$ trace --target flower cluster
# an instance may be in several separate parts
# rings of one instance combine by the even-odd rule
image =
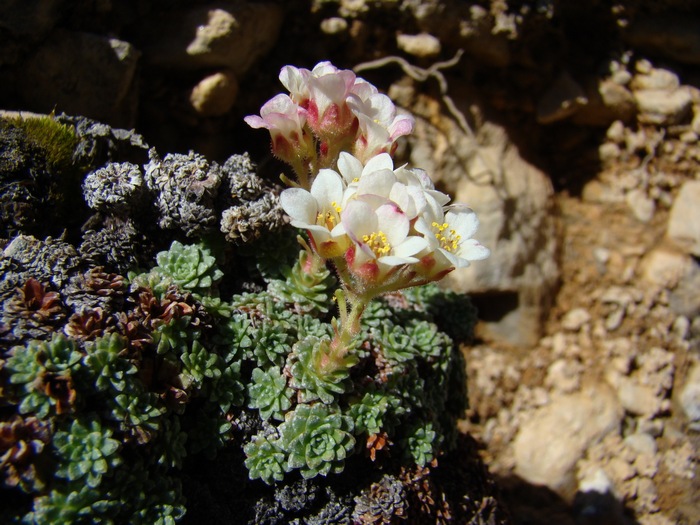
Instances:
[[[273,151],[279,158],[290,163],[299,180],[281,194],[282,207],[292,220],[292,225],[307,231],[315,254],[323,260],[330,259],[336,266],[344,286],[351,294],[369,299],[376,295],[438,280],[455,268],[468,266],[469,262],[486,258],[490,251],[471,238],[478,228],[478,219],[473,211],[463,205],[448,205],[450,197],[436,189],[425,171],[402,166],[395,168],[392,157],[398,137],[412,132],[413,122],[411,116],[399,115],[393,102],[375,87],[348,70],[339,70],[328,62],[320,62],[311,71],[285,65],[279,78],[290,94],[279,94],[263,105],[260,116],[247,116],[245,121],[254,128],[265,128],[270,131]]]
[[[340,151],[352,151],[363,163],[382,152],[393,153],[397,146],[396,139],[412,131],[414,121],[410,115],[398,114],[395,105],[387,96],[378,92],[377,88],[349,70],[339,70],[329,62],[321,62],[311,70],[285,65],[278,78],[290,93],[277,95],[262,106],[260,115],[249,116],[244,119],[251,127],[268,129],[271,135],[273,153],[282,160],[292,165],[301,183],[305,186],[309,174],[313,175],[320,169],[334,165]]]
[[[309,189],[289,188],[281,194],[281,205],[292,220],[292,225],[307,231],[315,252],[324,259],[332,259],[336,266],[347,268],[357,291],[377,287],[389,291],[437,280],[455,268],[468,266],[471,261],[485,259],[490,251],[472,238],[478,227],[478,219],[471,209],[458,205],[448,206],[449,196],[435,189],[426,172],[402,166],[394,169],[392,158],[386,153],[379,154],[363,165],[359,159],[346,152],[340,152],[337,171],[322,168]]]

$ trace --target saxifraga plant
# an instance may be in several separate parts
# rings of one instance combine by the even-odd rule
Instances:
[[[0,358],[0,379],[7,411],[19,414],[0,439],[0,464],[4,485],[27,495],[2,517],[28,523],[176,523],[186,512],[180,477],[189,458],[213,458],[223,449],[237,449],[251,480],[261,480],[260,487],[341,474],[351,459],[365,455],[377,465],[426,467],[453,444],[457,420],[464,412],[463,364],[457,346],[470,335],[475,312],[464,297],[440,291],[435,282],[452,270],[489,255],[472,237],[478,223],[473,212],[460,206],[446,207],[449,197],[434,189],[424,172],[394,167],[391,157],[397,137],[410,131],[412,119],[398,115],[389,100],[365,82],[324,62],[311,72],[286,67],[281,78],[293,94],[275,101],[277,118],[265,109],[248,123],[271,130],[275,155],[290,162],[299,181],[281,193],[280,202],[296,227],[306,231],[298,261],[273,273],[269,262],[258,264],[266,285],[224,298],[221,291],[236,281],[222,270],[231,254],[203,243],[183,244],[175,240],[148,271],[130,273],[119,309],[86,338],[73,328],[43,340],[16,346]],[[313,94],[335,77],[350,91],[337,99],[335,108],[326,115]],[[401,490],[391,485],[390,504],[402,508]],[[364,503],[358,514],[375,513],[374,503]],[[17,454],[20,443],[30,443],[26,457]],[[280,117],[293,120],[280,128]]]

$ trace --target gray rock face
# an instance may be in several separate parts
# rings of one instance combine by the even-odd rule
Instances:
[[[543,173],[523,159],[502,128],[490,123],[485,124],[479,134],[477,145],[451,121],[453,127],[442,137],[419,124],[417,131],[419,146],[413,153],[413,164],[426,168],[429,174],[442,182],[456,202],[466,203],[477,213],[481,224],[475,237],[492,251],[488,260],[475,263],[469,268],[457,270],[446,276],[446,285],[458,291],[469,292],[488,303],[488,310],[496,313],[484,325],[488,336],[522,346],[534,345],[541,335],[543,314],[549,307],[559,272],[555,256],[557,243],[552,205],[553,192],[550,181]],[[430,152],[431,158],[426,158],[423,152]],[[451,145],[439,144],[447,140]]]
[[[528,346],[536,343],[540,336],[543,314],[548,309],[559,271],[555,256],[557,244],[554,217],[552,213],[552,189],[550,181],[543,173],[520,157],[517,148],[510,143],[504,130],[488,123],[485,127],[485,144],[478,149],[476,154],[459,167],[464,170],[462,179],[450,190],[455,202],[462,202],[472,207],[479,217],[481,223],[476,238],[491,250],[491,256],[465,269],[452,272],[446,279],[446,284],[455,290],[480,294],[492,306],[491,310],[499,313],[486,321],[485,328],[489,335],[516,345]],[[483,182],[486,173],[492,174],[490,180]]]
[[[46,113],[55,109],[60,112],[85,116],[120,127],[132,127],[135,121],[137,106],[135,76],[140,54],[130,43],[119,40],[86,33],[72,32],[61,30],[53,33],[28,59],[18,76],[20,91],[27,106]]]

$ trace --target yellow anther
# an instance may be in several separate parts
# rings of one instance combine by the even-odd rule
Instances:
[[[331,206],[334,208],[337,213],[341,213],[342,211],[342,207],[338,205],[336,201],[332,201],[334,202],[331,202]]]
[[[391,246],[385,233],[381,231],[377,231],[367,235],[363,235],[362,239],[378,258],[379,257],[386,255],[391,252]]]
[[[457,250],[461,241],[461,236],[457,234],[457,230],[450,228],[448,223],[442,223],[432,222],[432,226],[434,229],[434,235],[439,242],[442,249],[449,252],[453,252]]]

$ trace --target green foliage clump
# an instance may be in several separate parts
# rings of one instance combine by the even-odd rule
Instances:
[[[320,404],[311,405],[299,404],[287,420],[280,427],[280,447],[288,453],[287,465],[289,469],[300,469],[301,476],[307,479],[320,475],[325,476],[331,472],[335,473],[342,472],[344,465],[344,461],[354,447],[355,439],[352,433],[353,429],[353,423],[351,418],[330,407]]]
[[[158,253],[157,258],[158,265],[155,270],[169,279],[180,288],[184,290],[205,295],[210,293],[214,284],[220,280],[223,275],[222,271],[216,267],[216,260],[209,249],[199,245],[184,245],[178,241],[173,241],[169,250]]]
[[[248,385],[249,408],[258,409],[263,420],[267,420],[271,417],[280,421],[284,419],[283,415],[291,406],[292,389],[287,386],[287,379],[276,367],[272,367],[266,371],[259,368],[255,368],[252,373],[252,383]]]
[[[218,285],[225,279],[210,251],[202,245],[187,246],[174,242],[168,251],[159,253],[155,268],[130,276],[130,290],[111,328],[92,341],[76,340],[58,333],[51,340],[14,347],[1,365],[7,402],[27,418],[37,418],[48,431],[36,470],[23,470],[17,488],[32,496],[31,506],[18,510],[15,518],[30,523],[175,523],[183,517],[185,509],[179,476],[190,460],[215,457],[224,447],[240,447],[250,479],[273,485],[297,474],[305,479],[342,473],[348,459],[380,439],[387,453],[371,455],[372,461],[425,466],[451,445],[456,421],[464,412],[464,369],[451,335],[460,329],[445,324],[443,292],[433,288],[376,301],[367,306],[360,333],[349,345],[353,350],[339,356],[332,345],[338,329],[328,309],[335,282],[324,267],[310,266],[304,254],[284,279],[269,278],[267,289],[223,298]],[[472,323],[452,312],[449,323]],[[463,316],[473,316],[473,309],[465,306]],[[40,477],[47,483],[33,482],[27,477]]]
[[[108,429],[103,429],[101,423],[95,419],[84,421],[77,419],[71,425],[69,429],[56,431],[53,438],[53,444],[56,449],[59,465],[56,471],[56,476],[72,481],[81,481],[91,488],[96,488],[100,483],[104,474],[121,463],[121,459],[116,453],[120,446],[119,441],[112,438],[112,432]]]

